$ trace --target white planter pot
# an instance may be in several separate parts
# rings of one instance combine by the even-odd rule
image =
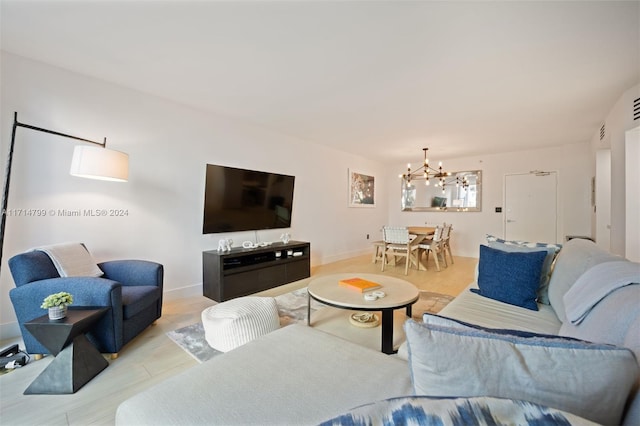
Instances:
[[[48,308],[48,315],[50,320],[59,320],[65,318],[67,313],[67,307],[66,305],[62,305],[60,306],[52,307]]]

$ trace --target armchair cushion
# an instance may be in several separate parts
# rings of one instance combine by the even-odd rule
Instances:
[[[163,279],[163,265],[154,262],[141,260],[116,260],[99,263],[98,266],[105,272],[105,277],[122,283],[125,286],[143,286],[148,285],[161,286]]]
[[[124,319],[128,319],[132,318],[157,301],[160,296],[160,289],[155,286],[122,286],[122,298]]]

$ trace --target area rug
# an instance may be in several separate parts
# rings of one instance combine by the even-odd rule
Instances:
[[[201,322],[190,325],[167,333],[168,337],[200,363],[204,362],[222,353],[210,347],[206,341],[203,326]],[[286,326],[295,323],[306,323],[307,309],[307,303],[308,297],[306,287],[280,296],[275,297],[279,313],[281,326]],[[437,313],[455,298],[451,296],[432,292],[422,291],[418,301],[413,305],[412,316],[415,320],[421,321],[422,314],[426,312]],[[311,308],[312,313],[327,306],[312,299]]]

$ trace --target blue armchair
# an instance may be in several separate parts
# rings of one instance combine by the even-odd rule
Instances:
[[[74,301],[71,308],[88,307],[107,307],[111,308],[92,329],[86,336],[101,353],[110,353],[114,359],[122,347],[161,316],[163,289],[163,265],[148,261],[130,260],[109,261],[97,264],[104,273],[104,277],[61,277],[48,255],[41,251],[30,251],[12,257],[8,262],[16,287],[9,292],[21,331],[27,352],[31,354],[45,354],[50,352],[26,330],[23,324],[46,313],[40,306],[43,299],[50,294],[65,291],[73,295]]]

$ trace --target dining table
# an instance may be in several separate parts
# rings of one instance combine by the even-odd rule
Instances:
[[[428,239],[434,235],[436,228],[429,226],[408,226],[408,230],[410,235],[415,235],[417,240],[419,238],[418,242],[423,240]]]

